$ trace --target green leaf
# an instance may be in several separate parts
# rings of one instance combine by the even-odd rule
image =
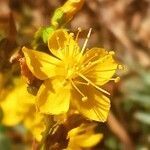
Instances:
[[[43,33],[42,36],[44,43],[48,43],[47,42],[49,38],[52,34],[54,31],[55,30],[51,27],[47,27],[43,29]]]
[[[11,150],[12,149],[11,146],[11,141],[10,140],[5,134],[1,133],[0,134],[0,149],[3,150]]]
[[[119,144],[116,138],[115,137],[110,135],[107,139],[106,141],[105,139],[105,146],[108,148],[106,149],[117,150],[119,149]]]
[[[48,39],[54,31],[55,29],[51,26],[49,27],[42,27],[38,29],[34,36],[34,40],[32,44],[33,48],[34,49],[38,49],[38,51],[40,46],[41,48],[41,44],[43,46],[47,43]]]
[[[147,108],[148,107],[149,109],[150,105],[150,98],[149,100],[150,96],[150,95],[139,93],[133,93],[131,96],[129,93],[128,98],[129,99],[133,101],[138,103]]]
[[[140,112],[136,112],[134,115],[135,118],[141,122],[146,124],[149,125],[150,125],[150,113]]]

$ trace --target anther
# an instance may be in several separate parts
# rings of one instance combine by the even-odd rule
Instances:
[[[114,55],[116,53],[114,51],[110,51],[109,53],[110,55]]]
[[[90,29],[87,36],[83,46],[81,52],[82,55],[84,51],[86,47],[86,46],[91,34],[92,30],[92,28],[90,28]]]
[[[78,31],[76,36],[75,41],[77,41],[80,33],[82,31],[80,27],[78,27]]]
[[[82,96],[82,101],[85,102],[89,99],[85,96],[83,98]]]
[[[89,54],[86,54],[87,57],[89,57]]]
[[[87,65],[88,66],[92,64],[92,62],[90,60]]]
[[[115,83],[116,83],[120,81],[120,77],[117,77],[114,79]]]
[[[81,68],[84,68],[86,66],[82,65],[81,64]]]
[[[78,31],[81,32],[82,31],[81,27],[78,27]]]
[[[68,85],[67,84],[68,79],[65,79],[62,84],[64,86]]]
[[[74,68],[76,69],[77,72],[79,69],[79,67]]]
[[[98,53],[95,53],[95,56],[98,56]]]
[[[123,70],[124,68],[124,66],[122,65],[118,65],[118,69]]]
[[[70,33],[70,37],[71,35],[73,38],[74,34],[75,33]]]
[[[56,37],[58,46],[59,46],[60,49],[61,47],[59,40],[59,37]]]

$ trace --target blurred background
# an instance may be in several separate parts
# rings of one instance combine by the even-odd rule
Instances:
[[[116,85],[112,81],[106,87],[111,94],[111,111],[107,123],[104,124],[100,123],[100,129],[104,134],[104,138],[99,149],[110,150],[120,150],[124,149],[135,150],[150,150],[150,0],[86,0],[82,9],[77,14],[68,26],[69,30],[76,31],[79,26],[86,32],[89,28],[93,28],[93,32],[88,43],[88,47],[96,46],[115,51],[118,61],[126,66],[126,69],[117,73],[122,78]],[[1,87],[5,86],[10,82],[10,74],[19,74],[19,66],[8,62],[13,53],[20,47],[24,45],[30,45],[35,33],[40,26],[48,26],[50,22],[50,19],[55,9],[63,4],[66,0],[0,0],[0,72],[6,77],[2,79],[0,75],[0,90],[1,98],[3,93]],[[23,131],[19,127],[10,128],[0,125],[0,150],[21,149],[26,149],[27,147],[22,138]],[[12,135],[12,130],[16,131]],[[31,141],[26,141],[27,143]]]

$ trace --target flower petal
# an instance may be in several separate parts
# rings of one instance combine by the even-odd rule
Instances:
[[[41,141],[42,139],[42,134],[45,130],[46,129],[46,125],[44,121],[44,115],[43,115],[38,112],[36,112],[36,109],[34,104],[30,109],[28,113],[24,119],[23,122],[25,127],[31,132],[33,136],[37,141]]]
[[[29,49],[25,47],[23,47],[22,50],[25,56],[26,62],[30,70],[38,79],[43,80],[47,79],[47,78],[55,76],[57,72],[56,71],[56,67],[59,67],[57,66],[60,61],[57,59],[45,53]]]
[[[11,91],[9,91],[8,95],[6,97],[1,103],[1,107],[3,112],[3,116],[2,123],[8,126],[11,126],[16,125],[22,121],[32,105],[33,105],[35,101],[35,97],[27,92],[26,87],[26,86],[23,82],[19,80],[20,83]]]
[[[49,39],[48,44],[49,49],[52,53],[54,55],[61,59],[63,59],[65,57],[73,57],[78,54],[79,54],[80,51],[78,50],[80,49],[77,43],[73,38],[71,34],[67,34],[69,33],[64,29],[58,29],[60,30],[56,30]]]
[[[97,61],[97,63],[95,65],[91,65],[88,70],[84,73],[85,76],[93,82],[98,85],[103,85],[109,81],[112,76],[113,76],[116,71],[118,65],[115,61],[112,55],[113,54],[108,52],[104,49],[98,48],[93,48],[86,52],[83,63],[93,62],[93,64]]]
[[[88,126],[88,124],[82,124],[82,125],[75,128],[74,128],[68,132],[68,136],[67,136],[69,140],[69,141],[68,145],[67,150],[69,150],[69,148],[71,149],[75,149],[88,148],[92,147],[99,143],[100,141],[103,137],[103,135],[98,133],[94,133],[94,129],[93,127],[95,126]]]
[[[100,92],[94,88],[89,85],[90,86],[86,86],[78,87],[82,93],[86,94],[87,98],[87,100],[83,101],[82,98],[82,96],[76,91],[73,92],[73,97],[72,95],[73,102],[76,106],[79,112],[83,114],[86,117],[92,120],[103,122],[105,122],[107,118],[109,112],[110,106],[110,100]]]
[[[100,139],[101,140],[103,136],[102,134],[96,134],[90,135],[90,134],[86,136],[85,135],[79,136],[74,139],[77,145],[83,148],[87,148],[92,147],[99,143]]]
[[[37,95],[37,105],[41,113],[50,114],[55,114],[55,115],[64,113],[68,111],[70,102],[70,90],[69,86],[63,84],[62,80],[56,79],[52,79],[54,80],[45,80],[43,84],[41,86],[39,91]]]

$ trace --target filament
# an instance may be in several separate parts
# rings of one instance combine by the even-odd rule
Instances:
[[[84,50],[85,50],[86,46],[91,34],[92,30],[92,28],[90,28],[90,29],[87,36],[83,46],[81,50],[81,54],[83,54]]]
[[[59,48],[61,48],[60,42],[59,41],[59,37],[56,37],[57,43]]]
[[[83,65],[87,64],[89,62],[93,59],[98,56],[98,53],[95,53],[95,55],[91,57],[87,60],[85,61]]]
[[[75,40],[76,42],[78,39],[79,35],[81,31],[81,28],[79,26],[78,30]]]
[[[85,71],[84,72],[84,73],[88,71],[88,69],[94,65],[96,65],[96,64],[101,62],[105,60],[105,59],[109,57],[109,55],[104,56],[103,58],[96,60],[92,62],[93,61],[89,61],[89,63],[85,66],[84,70],[82,68],[81,71]],[[83,66],[85,64],[84,62]],[[94,57],[94,56],[93,55],[93,57]]]
[[[87,82],[75,81],[75,83],[85,85],[89,85],[89,83]]]
[[[86,74],[88,73],[92,73],[92,75],[94,70],[94,73],[104,72],[115,71],[116,69],[117,68],[113,69],[103,70],[97,70],[93,69],[92,71],[92,67],[90,71],[90,69],[83,72],[85,73],[83,74],[87,73]],[[88,76],[90,76],[89,74]]]
[[[80,90],[74,83],[72,80],[70,80],[72,85],[76,90],[82,97],[83,102],[84,101],[88,99],[87,98]]]
[[[100,91],[106,94],[110,95],[111,94],[101,88],[95,84],[90,80],[80,73],[78,75],[82,78],[88,82],[90,83],[88,84],[90,84]]]

